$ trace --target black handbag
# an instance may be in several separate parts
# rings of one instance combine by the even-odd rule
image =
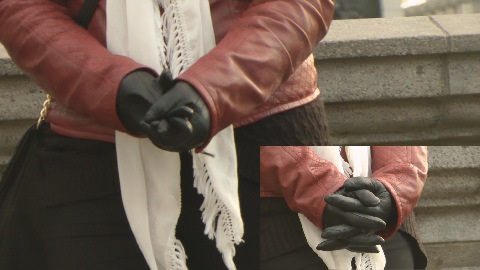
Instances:
[[[30,153],[34,153],[37,145],[37,138],[39,133],[35,125],[31,125],[21,139],[11,159],[2,176],[0,183],[0,243],[1,241],[1,236],[12,212],[14,211],[16,202],[17,195],[23,184],[22,177],[24,172],[23,168],[31,161],[32,157]]]
[[[30,126],[24,134],[19,142],[11,159],[2,175],[0,183],[0,243],[2,240],[3,230],[4,230],[11,214],[14,210],[17,199],[17,195],[24,185],[28,184],[23,181],[24,168],[37,157],[38,152],[37,151],[38,141],[42,133],[38,130],[44,121],[50,105],[51,98],[47,95],[47,99],[42,110],[40,118],[37,123]],[[97,7],[99,0],[85,0],[77,16],[74,18],[75,22],[86,29]]]

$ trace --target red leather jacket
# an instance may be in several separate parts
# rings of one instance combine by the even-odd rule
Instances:
[[[323,228],[323,212],[326,204],[324,197],[337,191],[348,178],[336,168],[332,163],[317,156],[309,147],[266,146],[261,148],[260,157],[261,161],[260,172],[260,180],[261,188],[260,193],[262,197],[283,197],[293,211],[304,214],[310,221],[320,228]],[[419,198],[427,176],[428,167],[427,154],[427,147],[423,146],[371,146],[372,173],[371,177],[381,182],[391,194],[397,207],[397,223],[381,232],[381,235],[388,239],[398,230],[401,224],[413,210]]]
[[[197,89],[209,107],[212,123],[211,136],[232,123],[239,127],[276,113],[308,103],[318,96],[317,75],[311,55],[312,48],[325,36],[333,15],[333,0],[293,0],[289,1],[271,0],[210,0],[210,4],[217,46],[177,79],[188,81]],[[126,131],[116,114],[115,102],[118,86],[125,75],[137,69],[148,68],[126,57],[111,54],[105,47],[106,0],[101,0],[87,31],[76,24],[72,19],[81,7],[83,0],[0,0],[0,42],[4,45],[14,62],[31,78],[55,99],[54,105],[48,116],[52,129],[61,134],[73,137],[114,142],[114,130]]]

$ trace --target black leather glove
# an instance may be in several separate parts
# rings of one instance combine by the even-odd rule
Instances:
[[[374,179],[363,177],[356,177],[347,180],[341,190],[325,198],[327,205],[324,212],[324,220],[327,227],[322,234],[322,238],[329,239],[317,245],[317,249],[324,250],[332,250],[345,248],[357,252],[379,252],[375,245],[383,243],[384,240],[379,236],[372,234],[395,221],[396,209],[393,200],[390,194],[380,182]],[[379,218],[384,223],[383,227],[377,222]],[[379,226],[376,229],[375,224]],[[362,217],[362,219],[355,218]]]
[[[358,252],[379,252],[375,245],[382,244],[384,241],[382,237],[373,234],[389,224],[396,222],[396,207],[390,194],[383,184],[377,180],[365,177],[353,177],[344,182],[343,188],[334,194],[325,197],[327,205],[324,211],[324,220],[326,228],[322,234],[322,238],[328,239],[318,245],[316,249],[325,250],[333,250],[345,248],[351,251]],[[382,227],[378,219],[382,221],[384,225]]]
[[[144,118],[146,113],[156,100],[158,100],[166,89],[160,87],[160,81],[166,78],[161,77],[157,78],[152,74],[144,70],[138,70],[130,73],[123,79],[119,87],[116,100],[116,111],[119,118],[128,131],[134,134],[141,135],[146,135],[140,123]]]
[[[333,195],[329,195],[325,199],[327,202],[324,212],[323,220],[326,228],[322,233],[322,238],[327,239],[317,246],[317,250],[321,250],[328,251],[342,249],[347,249],[354,252],[371,253],[378,253],[379,251],[376,245],[384,243],[384,239],[378,235],[374,235],[373,233],[384,228],[386,224],[380,218],[356,212],[345,211],[328,203],[328,198]],[[364,200],[359,202],[370,207],[377,207],[380,201],[374,196],[376,199],[369,197],[359,197]],[[355,193],[360,193],[357,191],[347,193],[343,187],[334,194],[349,197],[355,197]]]
[[[168,89],[151,107],[146,114],[144,119],[141,123],[143,130],[157,147],[169,151],[182,152],[190,150],[203,144],[209,136],[210,128],[210,120],[209,111],[205,103],[195,89],[187,83],[182,81],[173,81],[171,77],[168,73],[164,73],[159,81],[161,89]]]
[[[366,253],[378,253],[379,249],[375,245],[380,245],[385,242],[383,238],[377,235],[373,235],[362,233],[362,230],[346,224],[340,224],[342,225],[337,225],[327,228],[322,234],[322,238],[327,239],[316,246],[317,250],[329,251],[342,249],[346,249],[353,252]]]
[[[325,197],[325,201],[330,205],[335,207],[345,212],[352,212],[359,213],[379,218],[383,220],[388,226],[396,222],[396,207],[391,195],[385,187],[380,181],[371,178],[363,177],[355,177],[347,180],[344,184],[344,192],[336,193]]]

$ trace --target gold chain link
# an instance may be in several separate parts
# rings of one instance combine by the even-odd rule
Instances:
[[[45,120],[51,108],[51,104],[52,100],[53,100],[51,96],[47,94],[46,100],[44,101],[42,111],[41,109],[39,120],[38,118],[37,125],[37,130],[40,126]]]

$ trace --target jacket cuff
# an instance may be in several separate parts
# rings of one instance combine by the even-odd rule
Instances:
[[[379,235],[385,239],[386,240],[390,239],[398,230],[400,227],[403,221],[406,217],[404,214],[404,210],[401,203],[399,201],[400,197],[396,190],[393,187],[385,178],[381,177],[372,177],[372,178],[381,182],[385,187],[391,195],[395,203],[395,206],[397,211],[396,222],[387,226],[386,228],[379,232]]]

